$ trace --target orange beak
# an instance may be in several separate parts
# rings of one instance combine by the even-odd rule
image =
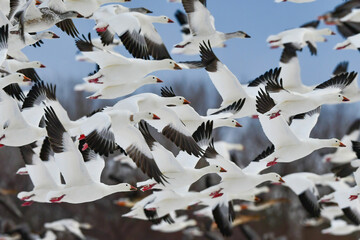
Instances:
[[[43,2],[36,0],[35,2],[35,6],[36,4],[37,6],[41,4]]]
[[[259,197],[255,196],[254,198],[255,202],[260,202],[261,200]]]
[[[235,127],[242,127],[242,125],[237,122],[236,121]]]
[[[174,23],[174,21],[170,19],[168,19],[168,23]]]
[[[32,80],[31,79],[25,76],[24,75],[23,80],[24,82],[28,82]]]
[[[41,63],[40,68],[46,68],[46,66],[42,64]]]
[[[53,32],[52,38],[61,38],[59,36],[54,33]]]
[[[248,207],[247,205],[240,205],[241,210],[245,210],[249,208]],[[256,199],[257,197],[254,198]],[[256,201],[256,200],[255,200],[255,201]]]
[[[125,205],[126,207],[126,202],[122,201],[118,201],[117,203],[116,201],[116,205],[124,207]]]
[[[157,83],[162,83],[163,81],[158,78],[155,79],[157,79]]]
[[[174,69],[179,70],[183,69],[179,66],[179,65],[175,63],[174,65]]]
[[[158,115],[153,114],[153,119],[155,120],[159,120],[161,118],[157,116]]]
[[[130,186],[130,190],[133,191],[137,191],[137,188],[132,186]]]
[[[281,183],[285,183],[285,182],[280,176],[279,181]]]
[[[339,143],[339,147],[346,147],[346,145],[341,142]]]
[[[346,102],[351,100],[347,98],[344,96],[343,96],[343,100],[341,101]]]
[[[190,104],[191,102],[185,99],[184,98],[183,104]]]
[[[220,170],[220,172],[227,172],[225,169],[221,167]]]

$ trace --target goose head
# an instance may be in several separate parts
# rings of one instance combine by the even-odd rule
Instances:
[[[214,120],[214,125],[217,125],[229,127],[241,127],[243,126],[234,119],[232,118],[224,118],[222,119],[218,119]]]
[[[163,81],[155,76],[151,75],[149,76],[145,76],[147,77],[143,78],[143,82],[146,83],[150,83],[148,84],[155,83],[162,83]]]
[[[137,191],[137,188],[127,183],[122,183],[112,186],[112,190],[117,192],[132,191]]]
[[[234,33],[234,37],[239,38],[251,38],[250,35],[249,35],[246,33],[242,31],[237,31],[235,32]]]
[[[83,16],[76,11],[67,11],[63,13],[58,16],[62,19],[77,18],[83,18]]]
[[[326,28],[322,29],[316,30],[317,33],[321,35],[325,35],[327,36],[332,35],[336,35],[335,31],[334,33],[330,28]]]
[[[258,175],[262,178],[266,180],[268,180],[272,182],[279,183],[285,183],[285,182],[279,174],[275,173],[267,173],[269,174]]]
[[[162,23],[173,23],[175,22],[168,17],[166,16],[157,16],[159,17],[154,17],[155,22]]]
[[[39,39],[49,39],[60,38],[59,36],[54,33],[50,31],[46,31],[42,32],[38,34],[37,34]]]
[[[130,121],[135,122],[139,122],[141,120],[158,120],[160,119],[157,115],[150,112],[141,112],[137,113],[134,113],[134,114],[130,116]]]
[[[163,98],[165,102],[166,106],[170,107],[173,106],[180,106],[184,104],[190,104],[190,101],[187,100],[183,97],[179,96],[175,96],[173,97],[169,97]]]
[[[202,168],[208,173],[216,173],[223,172],[227,172],[224,168],[218,165],[209,165],[209,166]]]
[[[331,139],[329,139],[328,142],[330,145],[330,146],[335,147],[346,147],[346,145],[342,143],[339,139],[333,138]]]
[[[165,69],[177,70],[181,70],[182,69],[174,60],[170,59],[164,59],[162,60],[158,60],[158,64],[159,66],[164,68]]]
[[[32,80],[24,75],[25,74],[19,73],[14,73],[2,78],[0,78],[0,82],[5,83],[6,83],[6,85],[10,84],[15,83],[23,84],[25,82],[29,82]]]
[[[43,68],[47,67],[40,62],[38,61],[33,61],[31,62],[24,62],[23,65],[27,67],[25,68]]]

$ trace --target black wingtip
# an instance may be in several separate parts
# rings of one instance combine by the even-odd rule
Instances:
[[[64,151],[63,135],[66,131],[64,127],[57,116],[53,108],[51,107],[47,107],[43,110],[45,110],[45,116],[46,128],[51,146],[54,152],[56,153],[60,153]]]
[[[200,43],[200,54],[201,60],[205,68],[208,72],[216,72],[217,70],[217,63],[219,60],[214,53],[211,46],[210,41],[209,39],[207,44],[204,40],[203,43]]]
[[[256,96],[256,109],[258,113],[264,114],[269,111],[276,105],[274,101],[266,90],[260,89],[258,93],[258,96]]]
[[[343,61],[339,63],[338,64],[335,68],[333,72],[333,75],[337,75],[342,73],[346,73],[348,68],[349,62],[347,61]]]
[[[268,147],[253,160],[251,161],[255,162],[259,162],[262,158],[263,159],[272,154],[275,150],[275,146],[273,145],[272,145]]]
[[[193,139],[201,146],[207,146],[210,142],[212,138],[213,122],[214,121],[208,120],[207,122],[203,122],[192,135]]]
[[[45,84],[43,81],[39,81],[41,82],[36,83],[31,89],[24,100],[22,107],[22,109],[29,108],[30,108],[39,103],[46,98],[50,100],[56,101],[56,85],[49,84]]]
[[[162,87],[161,90],[161,96],[164,97],[173,97],[177,96],[174,92],[171,86],[170,87],[164,86],[166,87]]]
[[[93,51],[94,44],[93,46],[91,39],[91,35],[89,32],[88,37],[87,39],[84,34],[83,36],[82,34],[83,39],[79,38],[75,40],[75,43],[80,52],[84,52]]]
[[[315,90],[318,89],[323,89],[331,87],[336,88],[338,88],[342,90],[346,87],[351,84],[357,75],[357,73],[353,71],[354,72],[348,72],[339,74],[328,80],[320,84],[314,88]]]

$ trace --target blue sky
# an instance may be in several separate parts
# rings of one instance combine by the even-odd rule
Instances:
[[[208,0],[208,8],[215,18],[215,25],[218,31],[229,32],[240,30],[247,32],[253,38],[247,39],[234,39],[227,41],[227,47],[214,50],[218,57],[239,79],[243,83],[255,78],[271,68],[277,67],[282,49],[270,49],[265,40],[271,34],[275,34],[284,30],[297,27],[316,18],[320,15],[332,9],[344,1],[338,0],[317,0],[311,3],[299,4],[288,2],[276,4],[271,0],[228,0],[224,1],[216,0]],[[40,48],[27,47],[24,51],[31,60],[41,60],[48,68],[39,70],[40,75],[47,81],[62,82],[70,78],[81,83],[81,79],[93,70],[94,66],[88,63],[76,62],[74,57],[77,50],[74,43],[74,39],[64,34],[57,27],[52,30],[61,36],[61,39],[46,40],[44,45]],[[302,72],[302,76],[304,84],[312,84],[327,80],[336,64],[341,61],[350,60],[350,70],[359,71],[356,63],[359,58],[359,53],[355,51],[344,50],[340,51],[332,50],[337,42],[344,41],[339,34],[335,36],[328,36],[328,42],[318,44],[318,56],[310,56],[308,49],[304,49],[299,55]],[[122,4],[129,7],[138,7],[143,6],[153,11],[153,15],[166,15],[175,20],[174,14],[177,9],[182,9],[182,4],[169,3],[165,0],[132,0],[132,2]],[[185,70],[181,71],[164,71],[155,74],[166,82],[172,79],[186,78],[188,82],[200,78],[209,78],[204,70]],[[181,36],[178,24],[155,24],[169,51],[172,46],[181,41]],[[85,19],[79,19],[74,21],[80,33],[86,34],[91,31],[94,38],[96,34],[92,29],[95,22]],[[199,56],[174,55],[173,58],[178,61],[199,59]],[[119,52],[129,56],[122,47]],[[319,28],[329,27],[321,23]],[[335,27],[331,27],[335,32]]]

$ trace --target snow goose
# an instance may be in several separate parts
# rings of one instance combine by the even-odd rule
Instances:
[[[81,239],[85,239],[85,237],[80,228],[86,229],[90,229],[93,227],[88,223],[81,223],[73,219],[69,218],[70,219],[63,219],[52,222],[48,222],[44,223],[44,227],[47,229],[50,229],[56,231],[68,231],[75,235],[76,236]]]
[[[47,202],[46,195],[52,190],[56,190],[62,188],[60,184],[54,180],[51,174],[46,167],[40,158],[34,152],[30,145],[25,145],[27,146],[20,147],[20,151],[23,158],[25,162],[26,169],[31,180],[34,186],[33,190],[29,192],[21,192],[16,196],[21,200],[25,201],[21,206],[27,206],[31,205],[34,201],[37,202]],[[60,174],[58,177],[60,178]]]
[[[21,146],[29,144],[37,140],[46,135],[46,131],[44,128],[40,128],[27,122],[28,120],[24,118],[21,113],[18,106],[17,102],[3,91],[0,92],[1,100],[0,107],[3,113],[7,114],[1,119],[1,123],[3,127],[0,133],[1,138],[0,143],[1,145],[14,146]],[[23,135],[24,131],[28,134]]]
[[[282,53],[281,56],[279,66],[281,70],[279,78],[283,80],[283,84],[284,88],[294,92],[305,93],[310,91],[314,88],[303,84],[301,80],[300,69],[299,61],[296,53],[299,49],[291,43],[286,43],[288,44],[284,44],[284,48]]]
[[[197,224],[196,220],[192,219],[188,219],[188,217],[184,215],[184,216],[177,217],[173,217],[174,223],[168,224],[170,223],[164,222],[163,222],[157,225],[152,225],[151,228],[152,230],[166,233],[170,233],[180,231],[188,227],[194,226],[198,225]]]
[[[141,79],[146,75],[152,72],[160,70],[177,70],[181,69],[177,63],[171,59],[155,60],[132,59],[126,58],[117,53],[103,50],[96,47],[92,44],[89,34],[89,40],[84,37],[84,41],[80,39],[76,40],[76,45],[83,55],[89,58],[95,62],[100,66],[100,70],[98,72],[91,76],[84,78],[86,81],[94,83],[107,85],[125,83],[130,80],[135,81]],[[119,76],[123,76],[120,79]]]
[[[8,45],[9,43],[9,46],[8,55],[15,59],[19,60],[24,62],[29,61],[27,57],[21,50],[22,49],[29,45],[34,45],[39,46],[41,42],[42,44],[42,39],[52,39],[59,38],[59,36],[54,33],[50,31],[46,31],[38,33],[37,32],[34,36],[28,33],[24,33],[24,40],[21,39],[21,36],[19,31],[10,31]]]
[[[191,184],[195,182],[203,176],[210,173],[226,172],[226,170],[218,165],[212,165],[208,166],[198,169],[183,167],[181,162],[175,158],[173,154],[165,148],[153,138],[148,129],[148,125],[143,122],[139,124],[139,128],[144,137],[159,168],[162,173],[167,177],[166,182],[162,187],[153,180],[142,182],[137,182],[137,187],[146,185],[142,190],[147,190],[150,188],[147,186],[151,186],[151,189],[170,189],[173,191],[181,193],[188,191]]]
[[[238,123],[235,119],[231,118],[226,118],[223,113],[221,116],[217,115],[211,116],[201,116],[189,105],[183,105],[179,106],[172,107],[172,109],[179,117],[186,127],[191,133],[195,132],[202,123],[209,121],[213,121],[213,128],[224,127],[222,126],[233,127],[242,127],[242,125]],[[175,97],[176,95],[171,87],[162,87],[161,90],[161,95],[164,97]],[[238,106],[239,111],[243,105],[245,101],[242,101],[242,105]]]
[[[336,50],[341,50],[345,49],[354,50],[359,50],[360,46],[360,33],[355,35],[347,37],[348,38],[344,41],[336,44],[334,48]]]
[[[266,110],[272,108],[271,99],[267,93],[262,91],[257,99],[257,109],[260,113],[259,118],[262,127],[265,134],[274,145],[274,147],[269,148],[269,150],[264,151],[265,155],[255,159],[254,161],[259,161],[263,163],[267,162],[266,167],[274,165],[279,162],[290,162],[299,159],[308,155],[315,150],[326,147],[346,147],[339,139],[319,139],[309,138],[310,133],[317,121],[320,112],[320,108],[311,111],[303,114],[300,114],[292,118],[292,122],[289,128],[287,122],[281,114],[279,113],[277,117],[271,119],[266,115],[263,114]]]
[[[103,126],[102,129],[96,129],[89,134],[84,136],[86,143],[90,146],[101,144],[104,139],[107,139],[115,143],[125,150],[127,154],[145,174],[154,179],[159,183],[163,183],[166,179],[159,169],[147,144],[146,143],[144,138],[139,131],[134,125],[138,123],[142,119],[148,120],[149,119],[155,119],[159,120],[160,118],[154,114],[149,112],[145,112],[131,113],[130,111],[122,110],[116,110],[108,110],[104,113],[110,118],[110,125]],[[128,138],[124,138],[123,136],[129,136]]]
[[[91,17],[91,16],[96,10],[100,8],[101,5],[108,3],[115,3],[113,2],[121,3],[131,1],[129,0],[81,0],[67,0],[63,3],[65,3],[67,9],[76,11],[85,17]]]
[[[97,88],[96,92],[86,98],[93,99],[112,99],[121,97],[132,93],[139,88],[145,85],[150,84],[158,83],[162,83],[163,81],[156,77],[157,76],[149,75],[137,81],[132,82],[109,86],[95,85]],[[95,84],[90,84],[93,85]]]
[[[301,49],[306,46],[308,46],[312,55],[316,55],[317,51],[316,42],[323,42],[327,41],[323,35],[335,35],[335,33],[328,28],[316,30],[316,29],[320,21],[312,21],[314,22],[307,23],[297,28],[292,29],[281,32],[275,35],[270,35],[266,40],[270,45],[271,48],[283,47],[285,44],[290,43],[294,44],[297,48]]]
[[[269,78],[266,86],[266,90],[271,93],[272,97],[267,99],[273,104],[269,112],[267,112],[258,107],[258,112],[267,116],[272,119],[281,113],[286,119],[294,115],[310,111],[324,104],[333,104],[351,101],[343,95],[343,89],[352,83],[358,74],[354,72],[340,74],[316,86],[313,91],[302,94],[285,90],[282,81],[278,79],[279,75],[275,73]],[[260,97],[269,95],[260,89]]]
[[[19,24],[19,30],[23,41],[25,40],[24,36],[25,32],[36,32],[45,30],[50,28],[56,24],[60,29],[64,31],[68,34],[74,37],[77,36],[78,31],[77,30],[70,18],[82,17],[78,12],[73,11],[69,11],[59,12],[58,9],[52,9],[48,7],[44,7],[38,8],[34,5],[35,1],[31,0],[31,1],[26,2],[26,4],[18,9],[14,16],[18,18]],[[70,23],[68,20],[70,19]]]
[[[97,25],[95,27],[98,32],[106,31],[109,27],[111,32],[115,32],[119,37],[125,47],[134,57],[139,58],[148,59],[151,55],[155,60],[172,59],[166,48],[160,36],[153,25],[153,23],[173,23],[173,21],[166,16],[151,16],[137,12],[120,13],[105,21],[101,22]]]
[[[360,226],[352,225],[349,224],[343,220],[337,219],[335,221],[335,219],[331,221],[331,227],[324,229],[320,232],[323,234],[329,234],[337,236],[341,236],[348,235],[354,232],[359,231],[360,231]]]
[[[191,34],[191,38],[185,40],[175,45],[171,52],[171,53],[176,54],[197,54],[199,51],[199,45],[204,41],[209,41],[213,47],[223,47],[226,40],[234,38],[250,38],[250,36],[244,32],[240,31],[229,33],[224,33],[216,31],[214,23],[214,18],[204,4],[199,0],[181,0],[188,17]]]
[[[352,9],[356,9],[356,8],[360,7],[360,3],[358,1],[354,0],[350,0],[337,6],[336,7],[333,11],[330,11],[318,17],[319,20],[324,20],[325,24],[330,25],[336,25],[337,29],[344,38],[360,33],[360,27],[359,23],[353,22],[343,22],[339,20],[352,12]]]
[[[356,159],[356,153],[349,147],[346,148],[340,148],[336,150],[336,152],[324,155],[322,158],[323,163],[324,162],[329,162],[339,164],[345,163],[349,163],[352,160]],[[357,140],[360,134],[360,119],[356,119],[350,126],[347,130],[344,136],[341,138],[341,142],[348,146],[351,146],[353,141]]]
[[[190,27],[188,22],[187,15],[180,10],[178,10],[175,12],[175,16],[181,28],[182,38],[183,42],[184,41],[191,39],[191,34]]]
[[[284,185],[290,188],[298,197],[301,203],[304,208],[312,218],[320,218],[320,206],[317,200],[318,200],[319,194],[316,187],[314,182],[310,178],[318,175],[311,173],[304,172],[300,172],[296,173],[289,174],[283,177],[284,181],[285,181]]]
[[[98,181],[93,181],[86,167],[81,154],[57,117],[56,114],[52,108],[45,108],[46,128],[51,146],[55,154],[54,155],[55,160],[66,182],[66,186],[61,190],[50,191],[47,195],[47,200],[54,203],[55,202],[81,203],[94,201],[116,192],[137,190],[129,184],[125,183],[114,185],[106,185]]]
[[[200,46],[201,59],[209,76],[215,87],[221,96],[223,100],[219,109],[209,109],[207,113],[210,114],[217,114],[229,112],[234,113],[231,117],[235,118],[239,118],[247,116],[256,115],[255,103],[255,99],[251,98],[245,91],[236,77],[216,56],[213,51],[209,42],[206,44],[204,41]]]
[[[113,106],[114,109],[125,109],[129,110],[133,112],[146,111],[150,111],[155,112],[161,119],[161,121],[155,121],[149,120],[148,123],[159,131],[167,138],[171,141],[182,150],[197,157],[201,155],[202,150],[194,140],[191,134],[184,125],[181,121],[177,115],[171,108],[166,106],[176,106],[191,103],[183,97],[178,96],[176,97],[161,97],[155,94],[149,93],[144,93],[132,96],[120,101]]]

